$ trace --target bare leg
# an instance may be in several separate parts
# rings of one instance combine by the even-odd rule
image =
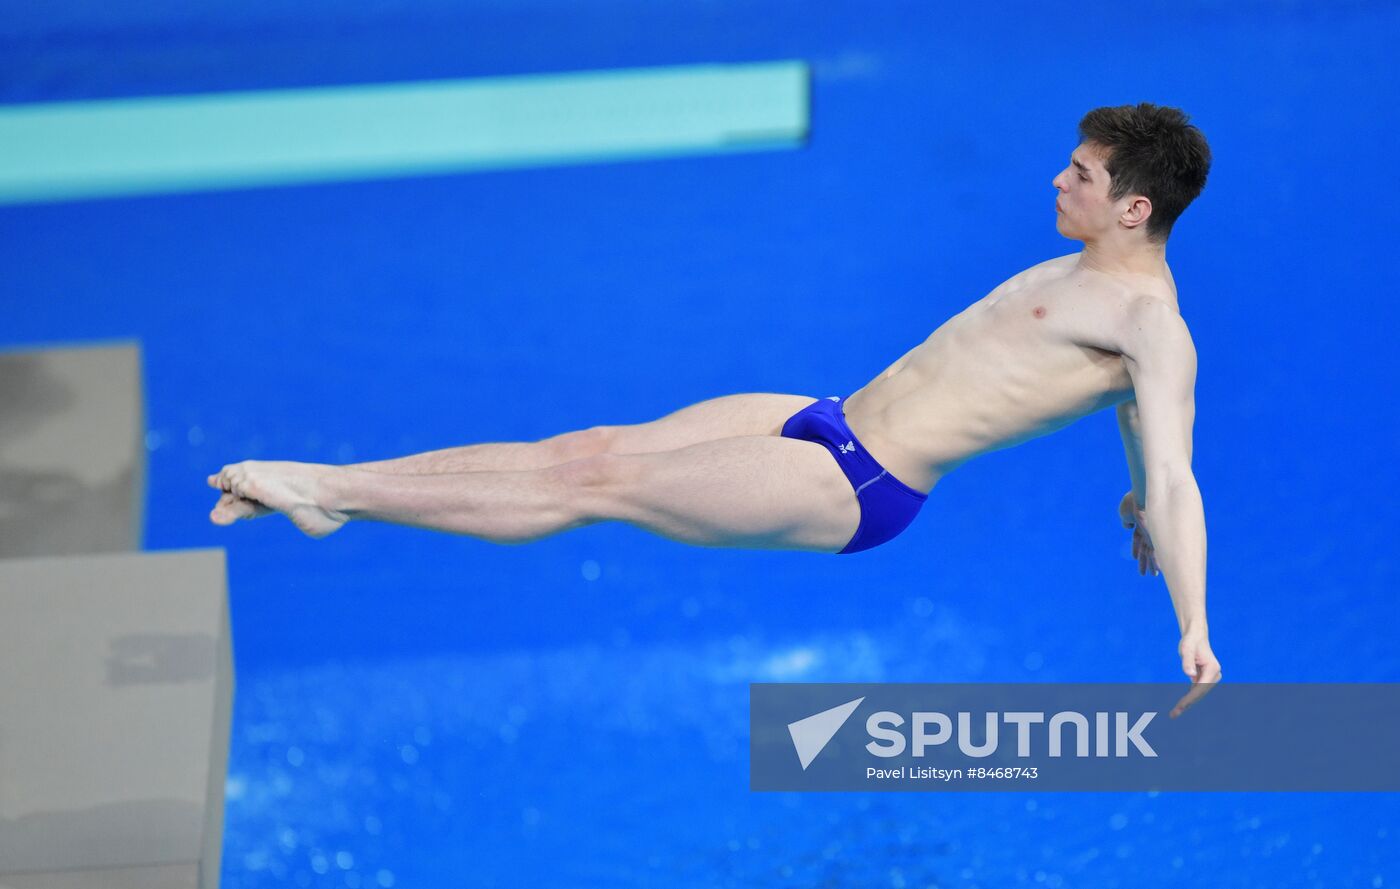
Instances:
[[[443,449],[387,460],[355,464],[349,468],[398,474],[444,474],[493,470],[522,470],[537,469],[604,453],[633,454],[672,450],[703,441],[747,435],[778,435],[785,420],[814,399],[809,397],[768,393],[746,393],[719,397],[694,404],[650,422],[626,425],[602,425],[562,434],[534,442],[481,443]]]
[[[555,446],[567,443],[584,450],[584,437],[593,435],[593,430],[583,430],[535,442],[512,442],[484,443],[452,447],[385,460],[353,464],[345,468],[392,474],[423,475],[538,468],[565,461],[564,448]]]
[[[746,436],[706,442],[671,451],[632,455],[602,455],[535,470],[467,473],[430,476],[394,475],[310,464],[246,462],[229,466],[211,478],[211,485],[287,514],[300,529],[314,537],[331,533],[351,518],[375,520],[464,534],[500,543],[523,543],[600,521],[623,521],[667,538],[695,545],[837,551],[849,541],[859,521],[859,504],[840,469],[821,445],[771,436]]]
[[[346,468],[382,473],[424,475],[451,474],[481,471],[526,470],[538,469],[605,454],[638,454],[673,450],[704,441],[748,435],[778,435],[786,419],[813,401],[812,397],[771,393],[743,393],[704,400],[647,423],[590,427],[534,442],[486,443],[447,448],[394,459],[355,464]],[[219,512],[231,519],[264,517],[273,511],[231,494],[220,500]]]

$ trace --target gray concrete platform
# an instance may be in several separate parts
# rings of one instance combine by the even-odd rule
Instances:
[[[0,757],[0,889],[65,889],[70,886],[217,887],[222,839],[224,793],[234,680],[223,550],[188,551],[10,559],[0,560]]]
[[[144,507],[145,464],[144,419],[139,345],[132,343],[93,346],[40,348],[0,352],[0,557],[134,551],[141,548]]]

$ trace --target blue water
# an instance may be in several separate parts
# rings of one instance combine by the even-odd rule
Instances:
[[[491,885],[1384,886],[1400,883],[1400,813],[1393,795],[754,794],[747,791],[747,683],[754,681],[1177,681],[1176,626],[1163,585],[1133,571],[1115,507],[1128,482],[1111,414],[967,465],[942,482],[917,522],[892,544],[852,557],[689,549],[625,527],[595,526],[523,548],[367,525],[313,543],[278,521],[212,528],[204,476],[225,462],[258,457],[344,463],[481,440],[524,440],[594,424],[643,421],[703,398],[742,390],[845,395],[1008,275],[1076,247],[1055,234],[1052,186],[1088,107],[1148,100],[1187,108],[1216,152],[1211,183],[1178,224],[1168,253],[1200,357],[1194,462],[1208,512],[1212,643],[1231,681],[1400,681],[1394,549],[1396,265],[1390,258],[1400,185],[1395,63],[1400,5],[1380,3],[927,4],[605,0],[502,2],[104,4],[60,0],[0,14],[0,101],[17,102],[794,57],[813,65],[813,139],[798,151],[0,209],[0,346],[137,337],[144,347],[149,436],[148,549],[227,546],[239,683],[227,793],[226,887]]]

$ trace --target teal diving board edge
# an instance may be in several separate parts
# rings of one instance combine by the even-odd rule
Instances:
[[[0,106],[0,204],[11,204],[598,162],[799,147],[806,140],[810,119],[809,69],[804,62],[777,62],[681,66],[417,82]]]

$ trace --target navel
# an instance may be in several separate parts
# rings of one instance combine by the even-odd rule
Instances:
[[[1042,306],[1036,306],[1033,310],[1034,317],[1039,318],[1044,318],[1046,314],[1046,309]]]

